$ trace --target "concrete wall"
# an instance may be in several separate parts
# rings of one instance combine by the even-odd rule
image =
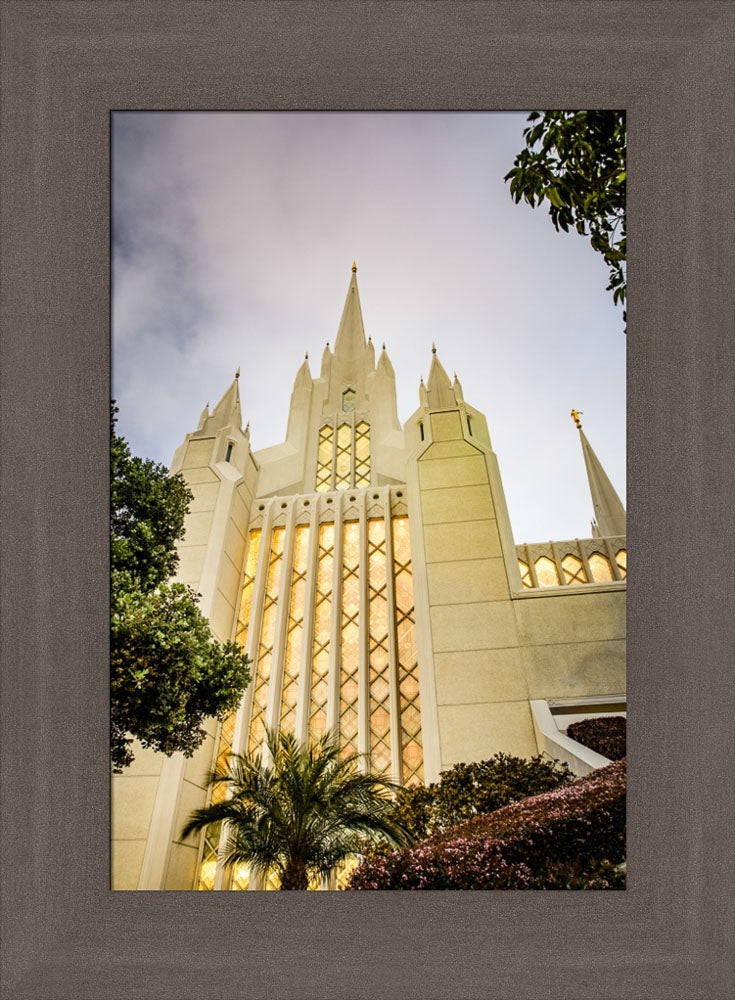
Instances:
[[[470,436],[461,405],[457,409],[423,414],[425,444],[416,457],[419,500],[411,508],[421,522],[413,527],[424,553],[428,615],[433,662],[441,769],[461,761],[484,759],[500,751],[528,757],[539,752],[529,699],[612,693],[625,691],[625,594],[621,590],[586,594],[575,588],[555,596],[522,594],[513,543],[495,457],[483,441]]]

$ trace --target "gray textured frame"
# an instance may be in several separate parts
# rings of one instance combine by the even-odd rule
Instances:
[[[6,0],[3,4],[3,450],[4,856],[3,996],[14,998],[391,998],[721,998],[734,988],[726,919],[732,894],[726,821],[733,813],[730,681],[733,547],[727,488],[732,466],[732,281],[726,249],[732,246],[732,5],[715,2],[400,3],[384,2],[30,2]],[[108,133],[110,108],[522,108],[536,107],[627,107],[630,127],[629,530],[632,561],[629,596],[631,718],[630,889],[623,893],[234,894],[109,892],[108,883],[107,667]]]

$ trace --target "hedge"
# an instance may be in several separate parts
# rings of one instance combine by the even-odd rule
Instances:
[[[626,756],[626,718],[622,716],[610,716],[583,720],[569,725],[566,735],[612,761],[620,760]]]
[[[486,889],[623,888],[625,879],[617,867],[625,857],[625,818],[626,760],[621,760],[563,787],[515,803],[488,814],[478,816],[448,832],[423,841],[414,847],[364,859],[353,872],[347,889]]]

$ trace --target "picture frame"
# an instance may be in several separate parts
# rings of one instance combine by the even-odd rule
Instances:
[[[496,998],[716,998],[730,996],[734,985],[727,917],[732,897],[732,866],[726,863],[732,817],[732,734],[732,536],[727,472],[732,468],[732,283],[724,249],[732,244],[732,116],[726,80],[732,71],[732,7],[720,2],[413,2],[221,2],[95,3],[4,0],[3,17],[3,457],[3,664],[4,814],[3,997],[32,998],[349,997]],[[112,892],[109,881],[108,649],[109,637],[109,112],[124,109],[518,110],[542,107],[625,107],[629,125],[628,461],[628,607],[629,747],[628,888],[625,892],[381,893],[281,893]]]

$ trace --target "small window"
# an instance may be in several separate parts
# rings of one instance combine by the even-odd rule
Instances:
[[[355,410],[355,401],[356,395],[353,389],[349,388],[344,391],[342,399],[344,412],[350,412]]]
[[[424,431],[424,426],[422,421],[419,421],[420,438],[422,442],[425,438]]]
[[[467,416],[467,423],[469,436],[473,436],[472,434],[472,430],[471,419],[468,413]]]
[[[233,445],[232,443],[228,443],[225,459],[226,462],[230,462],[231,457],[233,449]]]

